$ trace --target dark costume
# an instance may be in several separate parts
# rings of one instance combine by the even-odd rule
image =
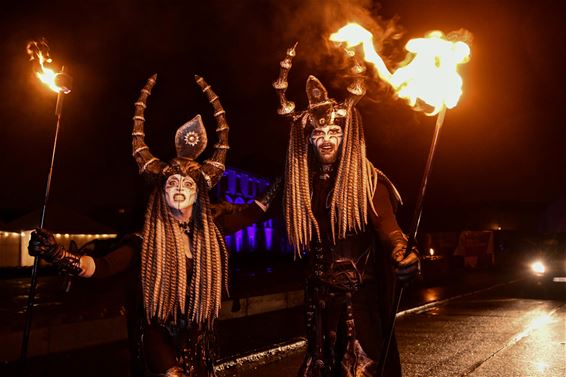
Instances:
[[[282,62],[279,79],[273,83],[282,105],[277,112],[292,121],[287,158],[284,195],[284,209],[289,239],[299,256],[305,251],[308,260],[305,297],[308,349],[298,376],[378,376],[380,372],[379,360],[384,351],[384,344],[389,330],[396,275],[392,256],[395,252],[403,254],[406,239],[396,222],[394,212],[400,198],[392,183],[367,160],[361,120],[355,106],[365,92],[362,74],[365,68],[354,61],[352,71],[354,80],[348,89],[350,96],[341,104],[329,98],[323,85],[313,76],[309,76],[307,83],[308,109],[296,114],[294,104],[286,99],[287,77],[296,50],[291,48]],[[386,363],[385,376],[398,376],[402,373],[396,344],[393,339]],[[330,153],[337,150],[335,157]],[[309,147],[309,139],[314,151]]]

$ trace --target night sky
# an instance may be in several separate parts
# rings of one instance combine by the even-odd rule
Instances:
[[[426,203],[427,208],[498,205],[551,207],[566,200],[565,103],[566,33],[561,25],[566,6],[557,2],[411,0],[383,1],[381,5],[368,1],[130,1],[62,1],[40,2],[23,1],[2,10],[0,22],[2,72],[0,86],[0,205],[2,222],[42,204],[55,126],[54,110],[56,95],[45,88],[34,76],[24,48],[29,40],[47,38],[56,67],[63,66],[74,79],[74,90],[66,96],[50,201],[88,213],[141,207],[146,191],[131,155],[130,133],[135,100],[149,75],[159,74],[146,114],[146,140],[155,155],[166,161],[174,156],[174,130],[200,112],[209,131],[209,145],[214,142],[212,110],[194,82],[193,74],[202,75],[220,96],[231,126],[228,165],[270,178],[282,174],[288,134],[287,124],[275,114],[278,104],[272,85],[287,47],[298,41],[297,56],[290,74],[288,96],[302,109],[306,106],[305,81],[310,73],[320,78],[335,98],[342,99],[347,85],[340,53],[325,41],[330,33],[352,20],[374,30],[377,19],[393,19],[404,31],[403,37],[390,50],[401,49],[405,41],[436,29],[446,32],[464,28],[473,34],[471,61],[460,69],[464,80],[463,95],[458,106],[448,112],[440,139]],[[409,206],[414,202],[434,128],[434,119],[413,111],[404,102],[378,90],[378,82],[369,82],[368,97],[360,102],[370,159],[395,182]]]

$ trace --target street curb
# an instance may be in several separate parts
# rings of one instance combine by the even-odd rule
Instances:
[[[280,343],[270,348],[240,356],[233,357],[219,363],[214,368],[216,372],[226,372],[236,368],[240,370],[243,368],[253,368],[284,357],[290,352],[306,349],[307,342],[304,338],[300,340]]]

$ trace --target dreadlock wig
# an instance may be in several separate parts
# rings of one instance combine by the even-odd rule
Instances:
[[[206,323],[210,326],[212,320],[217,317],[221,302],[222,287],[227,288],[228,253],[221,234],[213,221],[205,180],[201,177],[198,182],[198,197],[193,208],[192,223],[190,229],[190,251],[193,257],[193,273],[188,281],[187,276],[187,251],[184,241],[186,234],[172,214],[165,200],[165,194],[162,187],[156,187],[151,194],[146,211],[142,247],[142,282],[144,303],[147,319],[155,318],[161,322],[173,319],[176,323],[178,314],[186,314],[194,323]]]
[[[287,77],[295,51],[294,47],[286,51],[288,56],[280,63],[280,75],[273,85],[277,92],[281,106],[277,112],[291,120],[291,127],[285,171],[284,201],[286,225],[289,239],[297,253],[306,248],[314,237],[320,241],[320,233],[318,225],[311,208],[311,179],[310,174],[313,161],[308,140],[313,128],[322,127],[332,124],[339,124],[343,130],[343,136],[335,183],[330,205],[330,211],[333,241],[345,237],[347,232],[352,231],[363,230],[368,220],[368,205],[372,206],[372,199],[377,183],[378,177],[376,170],[366,157],[366,148],[361,119],[355,105],[365,92],[361,75],[364,71],[363,67],[353,60],[352,72],[356,75],[354,81],[348,88],[350,95],[344,102],[339,103],[329,98],[326,89],[315,76],[309,76],[307,83],[308,109],[296,114],[294,103],[286,99]]]
[[[136,104],[132,144],[134,157],[142,174],[155,184],[147,205],[143,235],[141,273],[144,305],[147,320],[155,319],[162,323],[173,320],[176,324],[180,314],[195,324],[210,326],[219,313],[223,286],[227,291],[228,254],[222,235],[215,224],[211,213],[208,192],[220,179],[224,170],[224,163],[228,147],[228,127],[223,109],[218,98],[209,85],[200,77],[196,76],[196,80],[214,108],[219,142],[214,147],[213,156],[201,165],[194,160],[204,151],[207,142],[206,131],[199,114],[177,130],[175,141],[177,157],[167,164],[152,155],[144,140],[144,113],[147,99],[156,81],[156,75],[147,81]],[[191,177],[196,184],[197,197],[192,209],[192,214],[189,226],[184,228],[173,215],[165,197],[164,180],[174,174]],[[191,275],[187,276],[187,255],[192,254],[193,266]],[[189,240],[187,251],[187,235]]]

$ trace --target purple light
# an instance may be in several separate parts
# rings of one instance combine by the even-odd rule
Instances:
[[[252,224],[252,225],[247,227],[247,238],[248,244],[252,250],[255,250],[256,248],[256,224]]]
[[[272,246],[272,237],[273,229],[271,228],[264,228],[265,240],[265,246],[267,250],[271,250]]]
[[[240,252],[241,248],[242,248],[243,238],[243,230],[240,230],[234,234],[235,242],[235,248],[236,252]]]
[[[229,172],[228,177],[227,193],[235,194],[237,191],[236,192],[237,174],[234,172]]]

